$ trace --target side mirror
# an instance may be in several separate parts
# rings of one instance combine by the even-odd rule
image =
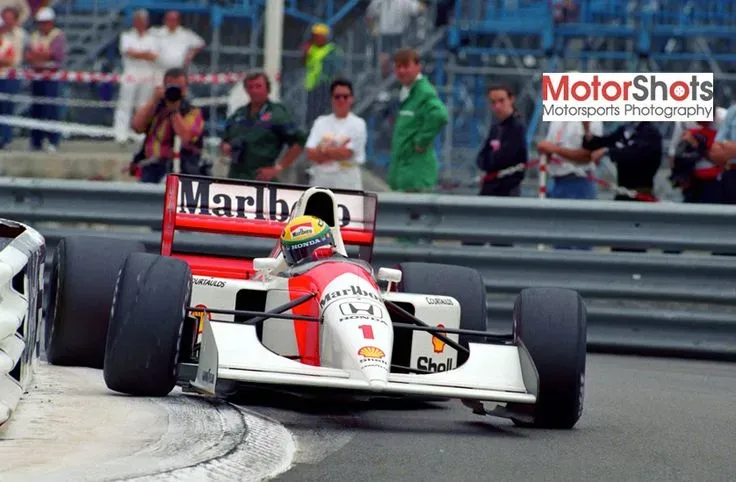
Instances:
[[[280,264],[279,260],[275,258],[255,258],[253,261],[253,266],[255,271],[262,272],[267,272],[275,270]]]
[[[388,285],[386,291],[391,291],[393,283],[399,283],[402,278],[402,273],[400,270],[382,267],[378,269],[377,278],[380,281],[387,281]]]

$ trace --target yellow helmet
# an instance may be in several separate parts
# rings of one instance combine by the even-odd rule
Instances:
[[[334,239],[329,226],[322,220],[316,217],[308,215],[304,215],[295,218],[287,223],[282,233],[280,240],[285,261],[290,265],[295,264],[305,259],[310,258],[315,249],[328,245],[335,246]]]

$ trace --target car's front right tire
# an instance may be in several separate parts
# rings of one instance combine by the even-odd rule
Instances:
[[[512,419],[517,426],[558,429],[572,429],[581,417],[583,410],[587,347],[587,313],[583,299],[576,291],[556,288],[528,288],[519,293],[514,306],[514,334],[517,341],[521,342],[528,351],[537,370],[539,381],[536,405],[521,405],[509,404],[508,407],[532,416],[533,422]]]
[[[120,271],[115,289],[106,345],[104,364],[104,378],[108,388],[121,393],[140,396],[167,396],[176,385],[187,307],[191,299],[192,275],[188,264],[178,259],[145,253],[134,253],[127,258]]]

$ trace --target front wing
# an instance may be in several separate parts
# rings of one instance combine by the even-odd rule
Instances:
[[[308,365],[277,355],[263,346],[258,339],[255,326],[210,321],[205,318],[196,377],[190,383],[193,388],[202,393],[214,395],[218,379],[257,384],[286,385],[340,390],[363,391],[380,395],[415,395],[485,401],[508,402],[531,404],[536,402],[538,390],[538,374],[530,356],[524,345],[499,345],[470,343],[470,355],[467,361],[459,367],[449,371],[427,374],[390,374],[387,384],[375,385],[346,370]],[[217,325],[217,337],[212,325]]]

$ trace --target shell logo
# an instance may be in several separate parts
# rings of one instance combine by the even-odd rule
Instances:
[[[431,342],[433,347],[433,351],[436,353],[442,353],[444,350],[445,346],[445,342],[436,337],[437,336],[432,336]],[[444,328],[444,324],[438,324],[437,327],[440,328]],[[447,336],[446,332],[441,335]]]
[[[372,346],[364,346],[358,351],[358,355],[368,358],[384,358],[385,354],[382,350],[376,347]]]

